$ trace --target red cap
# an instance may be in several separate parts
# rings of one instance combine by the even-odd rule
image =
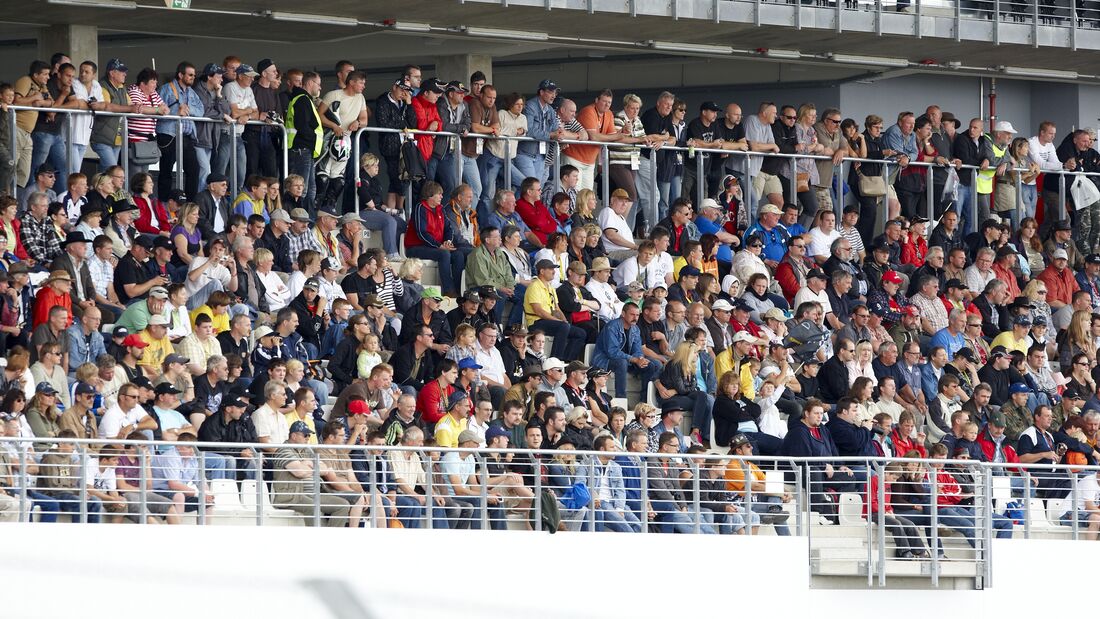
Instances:
[[[911,316],[920,316],[920,310],[914,305],[910,305],[905,308],[906,313]]]
[[[122,344],[125,347],[134,347],[143,348],[149,345],[139,335],[135,334],[128,335],[123,341]]]
[[[369,414],[369,408],[364,400],[351,400],[347,405],[347,412],[350,414]]]
[[[900,285],[902,282],[902,278],[897,272],[892,270],[889,270],[884,272],[881,278],[881,282],[889,282]]]

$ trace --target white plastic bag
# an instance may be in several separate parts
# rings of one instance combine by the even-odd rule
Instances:
[[[1078,175],[1075,179],[1070,189],[1070,192],[1074,202],[1076,210],[1080,210],[1088,207],[1100,200],[1100,191],[1093,182],[1087,177],[1083,175]]]

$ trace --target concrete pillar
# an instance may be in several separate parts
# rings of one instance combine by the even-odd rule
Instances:
[[[74,66],[79,67],[80,63],[86,60],[91,60],[99,65],[98,48],[98,30],[96,26],[58,24],[41,28],[38,39],[38,58],[47,62],[55,52],[62,52],[70,57]]]
[[[459,55],[440,56],[435,58],[436,77],[444,81],[458,80],[469,86],[470,77],[473,72],[480,70],[485,74],[487,83],[492,84],[492,57],[487,55],[464,54],[466,55]]]

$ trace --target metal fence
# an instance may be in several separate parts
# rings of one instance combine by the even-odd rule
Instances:
[[[807,537],[811,551],[811,569],[826,573],[856,561],[869,586],[885,584],[890,571],[917,565],[936,585],[943,565],[951,575],[964,568],[989,582],[989,550],[993,537],[1095,539],[1100,526],[1099,467],[996,464],[965,460],[777,458],[709,454],[543,451],[520,449],[452,449],[418,446],[201,443],[2,438],[0,448],[0,521],[150,522],[238,525],[292,525],[395,528],[600,531],[698,534],[791,535]]]

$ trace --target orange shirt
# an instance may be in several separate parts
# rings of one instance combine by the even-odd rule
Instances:
[[[614,133],[614,118],[610,110],[601,115],[595,110],[595,104],[591,104],[578,111],[577,120],[589,133],[595,132],[607,134]],[[595,164],[599,156],[601,147],[589,145],[574,145],[569,146],[565,153],[568,157],[589,165]]]
[[[67,312],[67,317],[66,328],[72,324],[73,319],[71,295],[67,294],[58,294],[54,289],[49,286],[45,286],[39,290],[36,296],[32,320],[32,329],[41,324],[48,322],[49,312],[52,307],[57,306],[61,306],[65,308]]]

